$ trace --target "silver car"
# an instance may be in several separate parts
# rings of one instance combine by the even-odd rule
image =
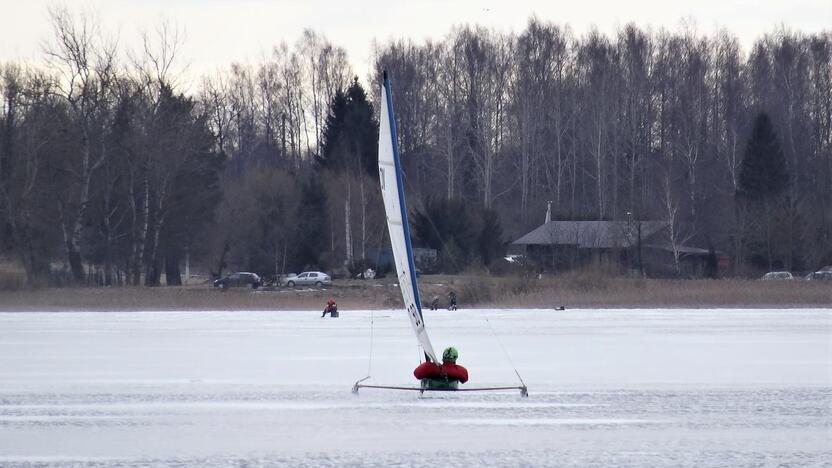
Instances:
[[[310,272],[304,272],[295,276],[291,275],[286,279],[285,285],[293,288],[297,286],[312,286],[319,287],[330,286],[332,283],[331,277],[323,272],[314,271]]]

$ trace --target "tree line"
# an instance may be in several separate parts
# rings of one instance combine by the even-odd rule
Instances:
[[[217,276],[231,269],[250,270],[267,276],[309,268],[359,270],[376,262],[387,240],[376,172],[378,86],[383,68],[391,74],[406,190],[417,244],[438,249],[440,270],[458,271],[472,265],[488,267],[513,239],[541,224],[549,200],[554,219],[661,220],[668,222],[672,245],[691,243],[723,251],[733,259],[737,275],[759,268],[813,269],[832,260],[832,34],[805,35],[783,30],[758,39],[747,55],[728,31],[705,37],[688,28],[680,32],[647,31],[630,24],[611,37],[592,31],[578,37],[566,27],[533,18],[519,35],[470,26],[455,28],[441,41],[420,43],[400,39],[378,44],[366,90],[350,68],[345,51],[310,29],[293,45],[281,44],[258,64],[236,64],[200,80],[195,90],[183,92],[174,72],[179,42],[176,29],[164,24],[142,37],[140,50],[124,53],[88,18],[57,7],[49,11],[54,31],[41,65],[0,64],[3,111],[0,122],[0,253],[20,262],[31,285],[51,282],[144,285],[179,284],[184,263]]]
[[[519,35],[504,34],[477,27],[459,27],[438,43],[394,42],[381,47],[377,63],[388,68],[396,79],[396,99],[403,159],[420,199],[434,191],[442,191],[448,199],[461,198],[497,210],[511,240],[541,224],[548,201],[552,202],[554,220],[660,220],[668,223],[673,248],[686,244],[716,249],[732,257],[736,274],[748,274],[759,268],[814,269],[832,262],[832,127],[832,34],[806,35],[782,30],[758,39],[746,55],[735,37],[724,31],[706,37],[689,28],[677,33],[645,31],[629,24],[611,38],[594,31],[577,38],[568,28],[533,18]],[[757,154],[763,146],[773,156]],[[765,129],[752,131],[762,119]],[[764,187],[755,186],[753,180],[765,180]],[[763,145],[754,142],[759,138],[772,140]]]

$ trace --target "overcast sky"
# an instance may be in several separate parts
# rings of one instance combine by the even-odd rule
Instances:
[[[141,29],[151,29],[165,19],[186,32],[181,56],[192,74],[201,74],[225,67],[233,61],[253,63],[282,41],[294,43],[305,28],[311,28],[346,49],[358,75],[366,77],[373,39],[384,41],[391,38],[409,37],[415,40],[440,39],[448,33],[453,25],[477,24],[505,31],[521,32],[531,15],[560,24],[568,24],[576,34],[582,34],[594,27],[609,35],[630,21],[644,28],[679,30],[683,20],[693,19],[699,32],[710,35],[722,26],[737,35],[746,50],[756,38],[781,26],[806,33],[832,29],[832,0],[613,0],[609,1],[505,0],[351,0],[347,1],[291,0],[80,0],[62,2],[74,10],[96,11],[105,29],[117,36],[123,46],[135,46]],[[51,35],[47,7],[58,2],[43,0],[0,0],[4,21],[0,22],[0,61],[22,60],[39,62],[42,58],[41,43]]]

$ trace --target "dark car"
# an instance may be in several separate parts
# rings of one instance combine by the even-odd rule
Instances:
[[[249,287],[256,290],[262,283],[260,278],[257,274],[248,272],[237,272],[216,280],[213,283],[214,287],[220,288],[239,287]]]
[[[832,271],[827,270],[815,271],[817,272],[809,273],[805,278],[806,280],[821,281],[832,281]]]

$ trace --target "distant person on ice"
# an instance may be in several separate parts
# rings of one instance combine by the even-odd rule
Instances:
[[[443,361],[441,366],[432,362],[427,361],[419,365],[414,371],[414,376],[421,381],[423,389],[457,389],[459,383],[464,383],[468,381],[468,370],[464,367],[455,363],[458,357],[458,351],[453,347],[449,347],[444,350],[442,357]]]
[[[330,298],[327,302],[327,304],[322,314],[321,318],[325,317],[328,312],[331,317],[335,318],[339,316],[337,308],[337,304],[335,303],[334,299]]]
[[[449,303],[448,310],[454,311],[457,310],[457,296],[455,291],[454,290],[450,290],[448,294]]]
[[[439,297],[435,295],[433,295],[431,301],[429,305],[430,310],[437,310],[439,307]]]

